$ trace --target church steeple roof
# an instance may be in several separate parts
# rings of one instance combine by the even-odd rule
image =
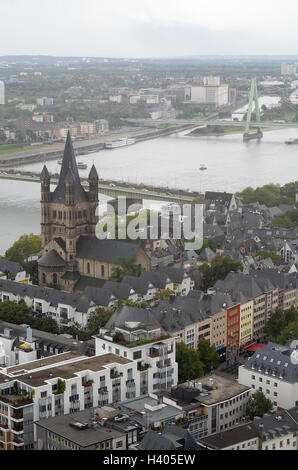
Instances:
[[[94,165],[95,164],[93,164],[89,174],[88,179],[92,179],[97,180],[99,179],[97,171]]]
[[[68,174],[71,170],[71,177],[74,187],[75,202],[88,202],[88,195],[85,191],[81,184],[73,147],[71,139],[70,132],[68,131],[64,152],[63,157],[60,175],[58,184],[52,196],[52,202],[63,203],[65,202],[65,193],[66,191],[65,184],[69,178]]]
[[[50,175],[46,166],[45,164],[41,173],[40,178],[42,180],[50,179]]]

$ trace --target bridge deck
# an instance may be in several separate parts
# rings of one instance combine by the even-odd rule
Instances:
[[[104,195],[114,198],[117,198],[122,196],[131,199],[141,199],[156,200],[174,202],[187,203],[191,202],[198,197],[198,193],[180,194],[172,192],[169,190],[147,190],[130,187],[121,186],[113,183],[99,182],[99,192]],[[0,173],[0,179],[2,179],[27,182],[40,183],[40,178],[38,174],[33,176],[18,174],[6,174]],[[88,183],[82,179],[82,186],[88,189]],[[56,185],[59,181],[56,179],[51,179],[51,184]]]

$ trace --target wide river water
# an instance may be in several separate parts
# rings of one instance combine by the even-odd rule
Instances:
[[[81,176],[87,176],[93,161],[101,178],[139,183],[153,184],[199,191],[214,190],[232,192],[241,190],[248,186],[256,187],[270,182],[284,184],[298,179],[298,145],[284,145],[287,138],[298,138],[298,129],[288,129],[265,131],[262,141],[243,142],[241,133],[219,137],[191,137],[185,132],[142,142],[132,146],[111,150],[105,150],[84,156],[79,156],[78,160],[88,163],[88,170],[80,170]],[[0,180],[0,254],[4,254],[7,248],[24,233],[40,233],[40,184],[33,183]],[[55,160],[47,161],[48,171],[55,173],[60,171],[60,167]],[[44,163],[19,166],[23,170],[41,171],[43,164]],[[205,164],[208,169],[202,173],[199,169],[201,164]]]

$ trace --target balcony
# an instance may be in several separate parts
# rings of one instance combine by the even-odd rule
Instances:
[[[9,428],[7,424],[1,423],[0,424],[0,429],[8,430]]]
[[[30,398],[20,394],[21,395],[10,394],[8,395],[1,395],[0,397],[0,401],[1,401],[15,408],[23,407],[24,406],[29,404],[33,404],[33,400]]]
[[[83,379],[82,382],[83,387],[90,387],[92,386],[94,381],[92,380],[84,381]]]
[[[110,374],[110,378],[113,380],[121,377],[122,375],[123,377],[123,373],[121,371],[119,374],[119,372],[115,370],[111,370]]]
[[[22,434],[24,431],[23,426],[17,426],[13,425],[11,429],[11,431],[15,434]]]
[[[24,444],[24,440],[18,437],[17,439],[17,437],[13,437],[11,440],[11,442],[14,446],[19,447],[23,446]]]

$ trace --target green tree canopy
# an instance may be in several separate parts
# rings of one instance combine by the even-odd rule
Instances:
[[[229,273],[229,272],[234,271],[234,272],[243,271],[243,267],[242,263],[238,261],[234,261],[229,255],[223,256],[217,255],[212,261],[210,266],[206,263],[202,264],[199,269],[203,277],[202,282],[202,286],[204,290],[206,290],[214,285],[217,280],[224,280]]]
[[[0,319],[7,322],[17,324],[27,324],[33,328],[43,331],[54,333],[59,333],[59,329],[58,325],[56,321],[50,317],[44,317],[40,318],[35,316],[30,308],[26,304],[22,302],[18,304],[14,302],[7,301],[0,303]]]
[[[247,403],[246,409],[246,413],[250,418],[252,421],[256,416],[261,418],[263,417],[265,413],[267,413],[273,409],[273,403],[268,399],[265,396],[261,391],[256,391],[254,395],[250,397]]]
[[[296,318],[296,321],[294,321],[290,323],[285,327],[284,327],[277,338],[277,343],[280,344],[285,345],[290,341],[296,339],[297,341],[298,337],[298,322]]]
[[[216,252],[216,245],[215,241],[211,238],[207,238],[203,240],[203,245],[201,249],[200,250],[196,250],[196,252],[199,256],[202,253],[205,248],[209,248],[215,252]]]
[[[41,235],[34,235],[32,232],[30,235],[26,234],[22,235],[12,246],[12,247],[7,250],[4,256],[11,261],[17,262],[23,265],[25,260],[32,254],[38,254],[41,250]]]
[[[201,338],[198,342],[198,349],[200,357],[200,361],[202,362],[204,368],[204,372],[205,374],[209,372],[211,372],[211,370],[216,369],[219,363],[219,356],[214,345],[211,345],[209,341],[208,341],[203,338]]]
[[[140,266],[135,263],[136,259],[135,257],[125,258],[120,256],[119,261],[119,265],[115,267],[112,269],[112,273],[111,280],[117,281],[120,282],[126,275],[135,276],[137,277],[140,276],[142,270]]]
[[[285,214],[278,216],[275,217],[272,222],[272,227],[289,228],[294,228],[298,226],[298,209],[292,209],[294,210],[287,211]]]
[[[105,326],[105,325],[110,318],[113,314],[115,310],[116,309],[110,308],[105,308],[99,307],[94,310],[94,311],[90,313],[87,323],[87,332],[93,335],[99,333],[99,329]]]
[[[268,320],[264,330],[267,340],[281,344],[285,344],[291,339],[298,339],[298,312],[293,306],[289,309],[285,310],[278,309],[274,312],[272,314]]]
[[[200,355],[199,351],[187,347],[183,342],[176,344],[176,360],[178,364],[178,379],[179,383],[183,383],[188,380],[192,380],[204,376],[204,366],[200,359]]]
[[[250,187],[245,188],[242,192],[236,194],[241,197],[244,204],[247,204],[255,202],[259,202],[260,204],[264,204],[269,207],[277,206],[281,204],[295,204],[296,198],[296,191],[298,191],[298,181],[289,183],[281,187],[280,185],[271,183],[258,188],[254,189]]]

